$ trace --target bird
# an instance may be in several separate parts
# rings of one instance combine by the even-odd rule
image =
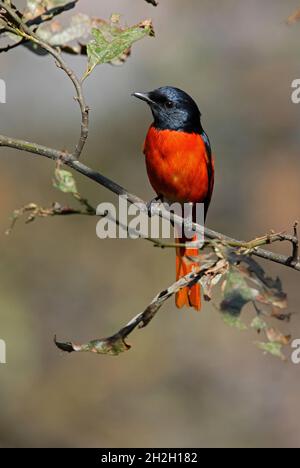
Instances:
[[[211,200],[214,186],[214,159],[209,138],[202,126],[201,119],[201,113],[194,99],[184,91],[178,88],[170,86],[165,86],[146,93],[136,92],[131,95],[146,102],[150,108],[154,119],[148,131],[144,145],[144,152],[148,177],[158,199],[169,202],[189,203],[195,207],[197,203],[203,203],[205,220]],[[188,241],[187,237],[180,237],[175,240],[180,246],[176,247],[176,281],[198,268],[200,264],[192,258],[199,254],[198,248],[185,247]],[[177,292],[175,300],[177,308],[181,308],[185,306],[193,308],[198,311],[201,309],[201,292],[200,283],[182,288]],[[195,223],[195,211],[193,210],[193,220]],[[198,239],[194,234],[193,241]]]

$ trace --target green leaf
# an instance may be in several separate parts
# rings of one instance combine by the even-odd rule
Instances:
[[[92,34],[94,38],[87,46],[88,66],[83,78],[84,79],[89,75],[98,64],[111,63],[119,59],[121,59],[124,53],[128,55],[132,44],[147,36],[153,36],[154,32],[151,20],[146,20],[132,27],[126,29],[122,29],[119,24],[119,17],[114,15],[110,24],[109,23],[105,23],[96,28],[92,28]]]
[[[264,351],[265,354],[270,354],[285,361],[287,359],[286,358],[282,352],[282,344],[274,342],[265,343],[263,342],[256,342],[257,347],[263,351]]]
[[[65,193],[71,193],[75,195],[78,194],[76,183],[76,182],[73,176],[69,171],[59,169],[55,169],[55,177],[53,181],[53,186],[59,190]]]
[[[256,330],[259,332],[267,329],[267,325],[265,321],[263,320],[258,316],[256,316],[253,320],[251,324],[251,328],[255,329]]]
[[[243,331],[247,330],[247,326],[243,323],[239,317],[234,316],[229,313],[223,313],[222,316],[222,318],[225,324],[233,328],[237,328],[238,330]]]

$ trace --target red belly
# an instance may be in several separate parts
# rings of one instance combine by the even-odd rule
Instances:
[[[183,202],[203,202],[209,196],[210,184],[207,166],[209,162],[204,141],[200,135],[168,130],[160,131],[151,126],[147,136],[144,149],[148,174],[152,186],[158,195],[162,195],[170,201]]]

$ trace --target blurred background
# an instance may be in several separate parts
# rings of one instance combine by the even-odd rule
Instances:
[[[54,201],[73,203],[72,199],[51,188],[54,164],[43,158],[1,148],[0,247],[0,337],[7,341],[7,365],[0,365],[0,446],[7,447],[300,447],[300,367],[265,356],[252,343],[258,339],[253,331],[241,332],[225,326],[212,305],[206,303],[200,315],[189,310],[178,311],[171,299],[148,328],[134,333],[129,340],[133,347],[129,352],[116,357],[61,353],[53,344],[54,333],[60,339],[81,342],[111,334],[146,306],[156,293],[174,281],[174,251],[162,251],[143,241],[98,240],[95,233],[96,218],[58,218],[39,220],[27,226],[20,220],[10,238],[4,235],[14,209],[33,201],[47,207]],[[291,103],[291,82],[300,76],[300,25],[288,26],[285,19],[300,5],[298,1],[264,0],[223,0],[161,0],[158,9],[141,0],[82,1],[75,10],[108,19],[111,13],[121,13],[129,25],[151,16],[156,30],[156,38],[143,40],[135,45],[132,56],[123,67],[101,66],[96,69],[84,86],[91,109],[90,137],[83,156],[85,162],[145,199],[150,199],[153,193],[147,179],[141,148],[151,117],[144,105],[130,97],[132,91],[150,90],[162,85],[173,85],[188,91],[199,103],[203,116],[203,125],[211,139],[216,157],[216,187],[208,218],[209,227],[240,239],[250,239],[269,231],[289,229],[299,217],[300,129],[300,106]],[[49,57],[38,57],[21,47],[1,56],[0,78],[7,82],[7,104],[1,104],[1,133],[59,148],[73,148],[78,136],[79,116],[70,82]],[[295,338],[300,338],[299,301],[299,273],[274,264],[264,264],[270,274],[281,277],[288,296],[292,322],[287,328]],[[110,192],[77,175],[80,192],[94,203],[117,200]],[[85,68],[85,58],[65,57],[80,74]],[[290,247],[281,245],[276,249],[288,255]],[[252,319],[248,310],[244,320]]]

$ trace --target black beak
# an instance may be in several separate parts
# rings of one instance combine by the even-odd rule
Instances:
[[[149,93],[144,93],[137,92],[132,94],[132,96],[133,96],[143,101],[144,101],[150,105],[156,103],[149,97]]]

